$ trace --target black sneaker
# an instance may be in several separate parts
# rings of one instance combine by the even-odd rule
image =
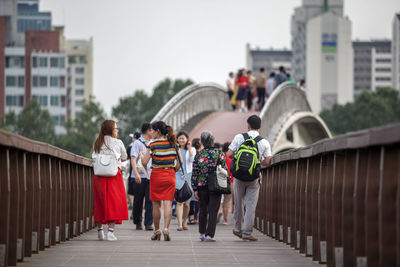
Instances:
[[[141,224],[136,224],[136,230],[143,230],[143,228]]]
[[[145,225],[145,230],[148,231],[153,231],[154,230],[152,225]]]

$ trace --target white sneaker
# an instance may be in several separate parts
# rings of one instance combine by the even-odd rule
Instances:
[[[201,241],[205,241],[206,237],[204,235],[200,235],[200,237],[199,237]]]
[[[213,238],[209,236],[206,236],[204,241],[207,242],[215,242],[217,241]]]
[[[108,232],[107,235],[107,240],[110,241],[114,241],[118,240],[114,234],[113,232]]]
[[[98,238],[101,242],[102,241],[106,238],[105,237],[103,229],[99,230],[98,231]]]

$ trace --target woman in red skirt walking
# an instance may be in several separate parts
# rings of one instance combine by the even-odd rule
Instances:
[[[126,194],[122,175],[119,168],[115,177],[106,177],[94,175],[93,183],[94,195],[94,219],[98,226],[98,237],[100,241],[105,239],[103,228],[103,224],[108,224],[108,231],[106,239],[110,241],[114,241],[118,239],[114,236],[114,230],[115,224],[121,224],[123,220],[128,220],[128,212]],[[119,164],[123,161],[127,160],[127,155],[125,147],[121,140],[117,139],[118,134],[118,130],[116,122],[112,120],[105,120],[102,124],[99,134],[94,144],[94,151],[92,156],[94,160],[98,154],[107,154],[110,150],[115,154]]]
[[[143,165],[146,166],[151,157],[152,160],[152,171],[150,177],[150,198],[153,204],[153,217],[155,229],[154,235],[150,238],[153,240],[160,240],[161,236],[160,224],[161,216],[161,204],[163,201],[164,215],[164,228],[163,233],[165,241],[170,241],[169,228],[172,215],[172,202],[174,199],[176,178],[175,177],[175,173],[180,167],[179,161],[176,161],[177,155],[176,138],[172,127],[166,125],[163,121],[160,121],[152,123],[152,128],[154,131],[154,141],[149,144],[149,148],[146,153],[142,158]],[[179,158],[181,157],[179,149],[178,151]]]

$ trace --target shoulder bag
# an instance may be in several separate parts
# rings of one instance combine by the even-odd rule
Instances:
[[[94,174],[98,176],[107,177],[113,177],[117,175],[118,171],[118,161],[114,152],[113,152],[108,147],[108,149],[110,153],[104,154],[106,153],[97,154],[95,158],[94,159],[93,166]]]
[[[184,183],[181,189],[176,189],[175,192],[175,199],[176,201],[181,203],[184,202],[188,200],[192,197],[192,191],[189,185],[185,179]],[[177,159],[178,159],[181,166],[181,170],[183,174],[184,177],[185,175],[181,159],[179,155],[177,146],[175,146],[176,154]]]

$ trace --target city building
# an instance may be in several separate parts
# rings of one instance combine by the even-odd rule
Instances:
[[[74,119],[77,113],[81,112],[85,102],[89,100],[93,92],[93,82],[92,78],[93,74],[93,41],[91,37],[89,40],[67,40],[65,50],[68,57],[68,103],[69,101],[68,110],[68,114],[69,118]]]
[[[309,0],[303,0],[301,7],[296,8],[292,17],[291,25],[292,43],[292,75],[295,82],[305,78],[307,96],[313,111],[317,113],[326,108],[330,108],[335,103],[343,104],[347,102],[353,101],[353,52],[351,36],[351,21],[347,18],[343,16],[343,0],[327,0],[323,1]]]
[[[354,59],[354,95],[357,96],[364,90],[373,91],[383,87],[392,87],[392,65],[391,40],[372,40],[370,41],[353,41]]]
[[[64,124],[67,118],[68,101],[67,96],[67,57],[66,52],[61,50],[61,39],[59,30],[50,30],[51,20],[51,13],[38,11],[38,0],[2,0],[0,6],[0,119],[7,113],[12,111],[19,114],[23,108],[31,99],[35,99],[42,107],[48,110],[54,123],[56,134],[65,134]]]
[[[392,31],[393,31],[392,36],[392,87],[400,91],[400,13],[396,13],[393,20]]]
[[[291,19],[291,43],[293,56],[292,59],[292,76],[295,81],[299,81],[306,78],[306,68],[307,70],[306,61],[306,57],[307,47],[306,43],[307,39],[307,24],[309,20],[322,14],[328,11],[338,16],[343,16],[343,0],[302,0],[302,6],[295,8],[294,13]]]
[[[267,75],[273,71],[279,72],[279,66],[284,66],[287,72],[291,73],[292,67],[291,63],[292,61],[292,51],[284,49],[283,50],[267,49],[261,49],[257,48],[252,50],[250,46],[251,45],[247,44],[246,49],[246,55],[247,69],[252,70],[253,73],[257,73],[260,68],[264,68]]]
[[[351,36],[351,23],[349,19],[337,15],[329,11],[322,14],[309,20],[307,24],[306,39],[306,87],[307,97],[314,113],[318,113],[323,109],[332,107],[334,103],[343,104],[353,101],[353,52]]]

